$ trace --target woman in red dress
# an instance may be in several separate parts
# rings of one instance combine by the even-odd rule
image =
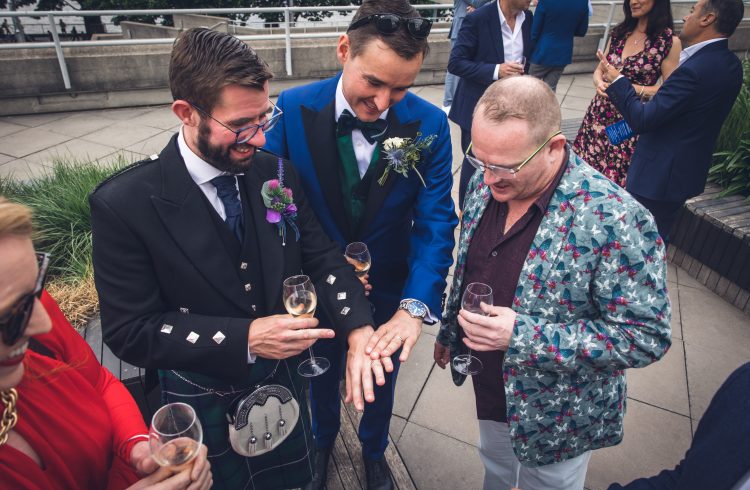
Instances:
[[[147,429],[138,408],[124,385],[98,363],[91,349],[67,321],[52,298],[42,291],[47,261],[35,254],[31,240],[31,221],[28,209],[0,198],[0,412],[0,489],[161,489],[209,489],[212,481],[204,447],[193,465],[177,472],[169,468],[159,468],[149,453]],[[44,355],[27,350],[31,336],[41,343]]]
[[[679,39],[673,35],[673,22],[669,0],[626,0],[623,5],[625,19],[613,29],[605,51],[608,61],[633,83],[637,94],[644,100],[654,96],[658,88],[659,79],[666,80],[678,65],[681,46]],[[629,138],[617,145],[612,145],[604,128],[624,119],[609,100],[605,90],[613,80],[603,80],[599,71],[595,69],[593,79],[597,93],[589,106],[573,145],[574,152],[590,165],[624,188],[629,164],[637,142],[637,136]]]

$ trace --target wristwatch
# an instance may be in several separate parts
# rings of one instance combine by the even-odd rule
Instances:
[[[428,307],[422,302],[418,300],[414,299],[405,299],[400,302],[398,309],[406,311],[412,318],[421,318],[423,321],[428,312]]]

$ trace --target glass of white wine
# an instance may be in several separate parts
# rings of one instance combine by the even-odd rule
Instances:
[[[348,244],[345,250],[345,256],[350,263],[354,266],[357,277],[362,278],[368,273],[371,267],[371,258],[370,253],[366,244],[362,242],[355,242]]]
[[[149,431],[149,445],[152,456],[157,463],[161,466],[179,467],[188,463],[198,454],[202,441],[203,436],[202,427],[193,408],[189,405],[184,403],[170,403],[158,409],[153,417]]]
[[[493,292],[491,287],[487,284],[475,282],[468,285],[464,291],[462,298],[462,309],[477,314],[485,316],[488,315],[481,308],[481,303],[491,306],[493,305]],[[483,365],[480,359],[472,355],[471,348],[467,354],[460,354],[453,358],[452,363],[454,370],[464,375],[474,375],[479,373],[483,370]]]
[[[294,317],[305,318],[313,317],[317,306],[317,298],[315,288],[307,275],[297,275],[287,278],[283,283],[283,298],[285,307],[288,313]],[[323,357],[317,357],[313,355],[312,347],[308,347],[310,358],[302,362],[298,367],[298,373],[304,377],[313,377],[318,376],[324,373],[330,368],[330,364],[329,360]]]

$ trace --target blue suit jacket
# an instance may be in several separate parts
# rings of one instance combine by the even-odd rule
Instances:
[[[703,47],[675,70],[651,100],[643,105],[626,77],[620,78],[607,89],[607,94],[633,130],[640,135],[627,175],[627,190],[634,194],[655,200],[671,202],[682,202],[703,192],[717,136],[739,92],[742,82],[742,70],[740,61],[728,48],[728,40],[721,40]]]
[[[574,37],[583,37],[587,33],[589,17],[588,4],[587,0],[540,0],[535,12],[531,30],[531,41],[533,48],[531,62],[538,65],[549,66],[563,66],[572,63],[573,41]]]
[[[439,108],[410,93],[389,110],[387,138],[438,135],[428,151],[423,152],[423,160],[417,167],[428,186],[423,187],[418,177],[411,171],[407,179],[392,171],[383,187],[376,182],[388,164],[383,151],[377,162],[363,219],[356,229],[349,223],[343,202],[339,173],[340,164],[335,133],[335,91],[340,76],[283,91],[276,104],[285,112],[277,126],[267,134],[267,149],[290,158],[300,174],[304,189],[325,232],[344,249],[348,242],[363,241],[368,245],[372,258],[369,282],[374,286],[370,299],[375,309],[375,319],[379,324],[390,319],[402,298],[419,299],[427,305],[434,316],[440,317],[442,295],[446,287],[446,276],[453,259],[454,230],[458,222],[450,193],[452,186],[452,150],[447,118]]]
[[[461,77],[454,96],[449,118],[465,130],[470,130],[474,107],[488,86],[494,82],[493,77],[496,65],[505,63],[498,2],[492,2],[466,16],[449,59],[448,70],[451,74]],[[531,52],[530,36],[533,14],[527,10],[522,29],[524,55],[528,60]]]

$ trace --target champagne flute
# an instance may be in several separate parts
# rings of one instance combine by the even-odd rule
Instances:
[[[317,298],[314,286],[307,275],[297,275],[287,278],[283,283],[283,298],[285,307],[288,313],[296,318],[310,318],[314,316],[317,304]],[[330,367],[330,362],[325,357],[317,357],[313,355],[312,346],[308,348],[310,358],[300,363],[298,367],[298,373],[304,377],[313,377],[318,376],[326,372]]]
[[[188,463],[198,454],[202,441],[203,436],[202,427],[193,408],[185,403],[170,403],[157,410],[153,417],[149,431],[149,446],[153,459],[161,466],[179,467]]]
[[[371,258],[370,253],[366,244],[362,242],[354,242],[347,245],[344,255],[353,266],[354,266],[356,275],[361,279],[363,277],[369,272],[371,265]]]
[[[483,283],[470,283],[466,288],[463,294],[462,301],[462,309],[476,314],[487,315],[481,308],[481,303],[488,305],[493,305],[493,293],[491,287]],[[467,354],[460,354],[453,358],[452,363],[454,370],[463,375],[475,375],[482,371],[483,365],[480,359],[472,355],[471,348]]]

